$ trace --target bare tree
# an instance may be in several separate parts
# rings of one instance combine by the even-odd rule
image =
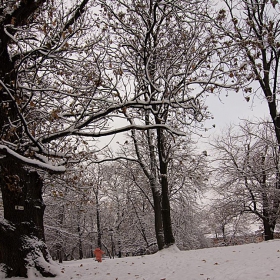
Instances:
[[[203,193],[208,179],[207,162],[205,154],[196,155],[193,142],[187,137],[176,139],[169,137],[165,143],[168,154],[168,181],[169,185],[167,195],[170,202],[170,208],[171,212],[170,219],[182,215],[182,209],[188,209],[188,205],[191,205],[190,208],[195,206],[195,201],[199,195]],[[122,146],[121,153],[123,157],[131,160],[124,166],[129,170],[128,177],[143,193],[152,206],[154,211],[155,219],[155,229],[158,247],[161,250],[165,243],[163,231],[161,202],[162,196],[160,185],[161,178],[159,177],[160,171],[159,162],[157,157],[156,142],[155,134],[150,132],[145,132],[137,133],[132,130],[132,144],[129,143],[129,137]],[[186,221],[181,226],[176,222],[175,230],[179,239],[183,236],[187,235],[187,231],[181,231],[178,227],[185,228]],[[147,187],[143,187],[143,183],[149,183]],[[186,220],[192,216],[185,215]],[[147,180],[142,180],[144,175]],[[142,172],[138,170],[140,166]],[[196,235],[191,238],[195,239]],[[138,174],[142,174],[140,178]],[[176,240],[181,242],[183,240]],[[138,168],[135,167],[139,164]],[[191,220],[188,222],[191,224]]]
[[[68,170],[63,174],[55,176],[45,176],[44,184],[45,186],[44,195],[44,199],[46,206],[45,220],[46,238],[46,242],[53,258],[57,259],[61,262],[64,260],[75,259],[93,256],[93,250],[97,244],[98,237],[97,232],[96,212],[95,194],[92,190],[92,183],[96,184],[95,178],[90,180],[84,166],[75,166],[72,170]],[[102,194],[99,194],[99,199]]]
[[[277,143],[273,131],[273,125],[265,122],[258,124],[245,123],[235,128],[230,128],[227,133],[222,136],[217,138],[213,146],[217,154],[216,159],[220,164],[216,171],[218,178],[217,190],[227,202],[236,207],[236,214],[240,214],[248,212],[253,214],[262,221],[263,225],[265,240],[273,239],[274,230],[279,214],[279,189],[278,185],[279,179],[279,152]]]
[[[162,191],[167,243],[173,243],[169,209],[166,158],[163,128],[177,135],[184,135],[168,119],[172,117],[184,124],[190,122],[203,119],[206,109],[199,98],[207,91],[211,92],[218,87],[229,87],[227,81],[231,75],[211,61],[211,56],[219,47],[208,23],[202,18],[206,9],[206,1],[105,1],[83,0],[74,2],[72,6],[65,0],[55,2],[23,0],[1,2],[0,33],[0,129],[0,143],[1,187],[4,209],[4,220],[0,225],[0,261],[7,265],[8,276],[26,276],[28,267],[34,267],[45,276],[54,276],[48,263],[50,259],[44,241],[42,187],[42,181],[38,169],[60,172],[65,171],[65,166],[75,154],[81,158],[87,155],[76,147],[84,144],[82,138],[92,141],[99,137],[135,129],[139,130],[156,129]],[[28,264],[24,261],[27,254],[36,251],[47,261],[44,266],[36,260],[40,257],[34,253]],[[129,121],[128,125],[115,127],[111,124],[123,117],[123,113]],[[38,240],[36,249],[31,241],[26,247],[21,240],[22,235]],[[100,13],[94,8],[100,4]]]
[[[254,234],[255,226],[259,219],[254,214],[250,215],[247,212],[244,216],[244,206],[237,196],[236,201],[232,196],[228,195],[222,191],[218,191],[213,194],[218,195],[211,202],[209,210],[205,212],[207,216],[206,221],[212,235],[215,236],[216,240],[214,243],[217,246],[226,245],[235,245],[240,244],[247,243],[246,238],[251,235],[253,239]]]
[[[54,276],[51,265],[40,263],[37,258],[43,257],[47,263],[51,261],[44,240],[43,216],[45,207],[42,198],[42,180],[36,168],[46,169],[55,172],[65,171],[64,167],[54,166],[59,162],[51,161],[50,157],[66,156],[67,152],[71,152],[70,144],[65,142],[64,148],[59,148],[59,144],[45,138],[52,137],[54,132],[63,131],[70,121],[76,123],[74,103],[72,107],[72,118],[67,112],[66,107],[71,108],[71,99],[79,102],[77,90],[81,84],[71,82],[74,68],[79,72],[85,65],[86,59],[92,59],[92,55],[85,56],[81,52],[85,45],[78,50],[77,45],[78,32],[82,39],[86,27],[83,23],[85,7],[89,1],[85,0],[70,7],[61,1],[51,4],[46,1],[1,1],[0,36],[0,55],[1,59],[0,74],[0,93],[1,115],[0,119],[1,135],[0,143],[1,159],[1,187],[4,209],[4,216],[6,220],[1,223],[0,229],[1,233],[0,244],[1,252],[0,261],[7,265],[7,276],[26,276],[28,267],[35,267],[43,276]],[[86,86],[90,92],[97,86],[92,82]],[[86,102],[82,102],[79,106],[85,106]],[[33,258],[26,258],[30,253]],[[80,88],[80,93],[86,88]],[[76,52],[75,58],[71,57]]]
[[[215,16],[215,25],[222,39],[225,52],[230,53],[232,60],[229,67],[232,69],[232,77],[242,75],[247,79],[247,83],[240,86],[243,90],[246,100],[249,101],[251,95],[257,92],[266,100],[274,127],[277,142],[280,146],[280,121],[278,104],[279,82],[280,34],[280,20],[279,11],[280,5],[278,1],[256,0],[222,0],[223,6]],[[252,85],[247,85],[249,81]]]
[[[232,69],[232,77],[243,75],[245,79],[240,86],[247,101],[256,94],[267,102],[276,137],[274,139],[280,148],[280,123],[278,103],[279,83],[279,69],[280,47],[279,41],[280,29],[279,5],[278,1],[254,0],[247,1],[243,0],[223,0],[221,8],[213,18],[215,18],[213,23],[221,37],[221,41],[224,47],[224,50],[232,56],[231,62],[228,67]],[[266,236],[269,240],[272,236],[274,226],[272,221],[267,221],[272,225],[267,225]],[[264,196],[263,199],[270,205],[264,208],[273,207],[279,203],[275,201],[275,197],[272,199]],[[259,174],[263,173],[262,184],[267,186],[266,177],[266,170],[259,169]],[[259,163],[263,162],[264,166],[267,161],[266,152],[259,156]],[[275,186],[277,191],[280,187],[280,183],[276,181]],[[251,154],[251,147],[247,147],[247,153]],[[279,175],[276,175],[279,181]],[[264,215],[271,215],[267,213]],[[272,230],[269,231],[270,226]]]
[[[81,136],[98,137],[128,130],[137,126],[126,126],[119,129],[108,130],[108,123],[121,108],[130,107],[139,107],[139,103],[132,99],[122,102],[107,90],[101,78],[100,62],[104,57],[101,49],[94,50],[94,47],[99,39],[99,28],[86,8],[89,1],[85,0],[70,6],[61,0],[51,5],[45,1],[2,1],[0,27],[1,43],[1,69],[0,73],[1,131],[0,149],[1,153],[1,188],[6,222],[1,223],[1,236],[0,240],[1,254],[0,261],[6,264],[8,276],[26,276],[28,266],[34,267],[46,276],[52,276],[51,266],[36,262],[37,255],[33,254],[33,258],[28,259],[29,263],[24,262],[29,251],[38,251],[48,263],[50,260],[44,241],[43,217],[44,207],[41,194],[42,190],[42,181],[36,168],[46,169],[53,172],[63,172],[67,162],[75,152],[84,156],[80,149],[76,150]],[[23,234],[40,241],[26,246],[20,239]],[[150,103],[146,101],[141,107]],[[138,129],[147,129],[142,126]]]
[[[207,92],[211,93],[223,87],[228,88],[236,86],[236,80],[231,82],[232,78],[226,67],[221,67],[222,64],[227,64],[227,55],[218,66],[213,57],[218,56],[220,46],[205,16],[208,6],[207,1],[172,1],[167,2],[159,1],[99,1],[103,8],[99,23],[104,29],[104,49],[109,49],[108,58],[102,69],[107,69],[106,86],[122,103],[132,96],[138,104],[138,111],[124,106],[120,112],[132,127],[138,124],[156,128],[155,132],[149,130],[146,135],[148,156],[141,155],[134,130],[132,134],[138,159],[149,181],[153,195],[155,215],[155,225],[158,244],[160,249],[175,242],[172,230],[170,211],[168,176],[169,150],[169,141],[170,134],[179,135],[173,128],[185,130],[184,126],[188,126],[199,122],[207,118],[207,109],[204,105],[203,98]],[[144,108],[140,106],[143,102],[150,105]],[[145,166],[144,160],[148,160],[150,167]],[[166,132],[163,127],[173,127]]]

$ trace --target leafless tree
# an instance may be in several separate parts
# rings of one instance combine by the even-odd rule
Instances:
[[[109,49],[108,58],[102,69],[107,69],[108,78],[105,83],[110,91],[123,102],[132,97],[139,104],[137,108],[123,107],[119,113],[127,120],[130,126],[141,124],[147,127],[156,127],[155,131],[148,130],[146,134],[147,151],[145,156],[140,153],[139,145],[135,130],[133,130],[132,135],[138,159],[149,181],[153,195],[155,214],[155,225],[158,244],[160,249],[175,242],[172,230],[170,211],[168,176],[169,152],[170,146],[169,137],[181,134],[176,131],[188,131],[185,127],[202,121],[207,118],[208,112],[203,100],[205,95],[221,88],[227,88],[236,87],[238,78],[233,80],[227,67],[221,67],[227,64],[227,56],[223,57],[223,62],[217,64],[215,59],[221,46],[218,42],[205,16],[208,6],[207,1],[128,1],[100,1],[102,8],[99,25],[104,28],[104,49]],[[145,107],[139,107],[143,102],[150,105]],[[149,163],[149,168],[143,163],[146,159]],[[166,126],[173,129],[163,130]]]
[[[213,24],[216,28],[221,37],[221,43],[223,41],[224,51],[230,54],[232,58],[230,66],[232,70],[232,76],[244,75],[244,76],[250,84],[246,83],[240,86],[244,93],[246,100],[249,101],[251,96],[257,92],[266,100],[274,127],[277,142],[280,146],[280,121],[278,104],[279,84],[280,79],[279,74],[280,44],[280,12],[279,14],[280,5],[278,1],[256,0],[222,0],[222,7],[214,17],[215,19]]]
[[[104,57],[102,51],[96,47],[97,41],[102,38],[90,12],[86,7],[89,1],[85,0],[69,6],[66,2],[60,1],[51,4],[46,1],[2,1],[1,6],[0,34],[1,64],[0,76],[1,128],[0,150],[1,154],[1,187],[4,209],[4,218],[11,223],[1,222],[1,256],[0,261],[7,264],[7,275],[26,276],[28,266],[34,267],[46,276],[53,276],[50,265],[41,266],[36,260],[36,253],[27,265],[24,260],[29,251],[38,250],[48,263],[50,259],[44,241],[44,233],[43,220],[44,206],[41,195],[42,181],[37,169],[43,169],[55,172],[64,172],[64,166],[75,152],[83,157],[80,146],[84,144],[80,140],[80,136],[98,137],[123,131],[130,130],[130,126],[108,131],[107,125],[117,111],[126,106],[136,106],[136,102],[132,100],[122,103],[107,91],[101,80],[99,65]],[[27,246],[21,242],[21,234],[29,235],[32,239],[40,240],[36,243],[32,242]]]
[[[217,138],[213,145],[214,149],[217,154],[215,157],[219,164],[216,170],[218,179],[217,190],[228,204],[235,205],[237,213],[241,214],[248,212],[253,214],[262,221],[263,225],[265,240],[273,239],[274,230],[279,214],[279,154],[278,145],[273,132],[274,126],[265,121],[259,124],[253,124],[247,121],[242,125],[229,129],[227,133]]]
[[[175,118],[183,124],[203,120],[206,110],[200,97],[206,92],[212,92],[219,87],[229,87],[236,86],[237,80],[232,83],[227,83],[232,74],[212,60],[214,54],[218,55],[219,44],[207,21],[203,18],[207,3],[203,1],[100,1],[88,0],[74,1],[71,6],[68,1],[48,1],[17,0],[13,1],[2,1],[0,5],[0,107],[0,137],[1,190],[3,200],[5,221],[0,224],[0,244],[1,252],[0,261],[7,265],[8,276],[26,276],[28,265],[35,268],[45,276],[54,276],[49,263],[44,266],[37,262],[35,253],[29,264],[23,261],[29,252],[38,250],[47,263],[51,261],[45,244],[43,222],[44,206],[41,194],[43,182],[38,169],[62,173],[75,154],[80,159],[86,157],[86,153],[81,151],[81,145],[100,137],[130,130],[156,130],[162,192],[162,198],[167,244],[173,243],[169,209],[166,153],[164,149],[165,129],[175,135],[184,135],[169,119]],[[33,242],[26,246],[20,241],[23,234],[37,240],[36,247],[32,246]],[[125,116],[129,124],[116,127],[112,125]],[[227,63],[225,54],[223,64]]]

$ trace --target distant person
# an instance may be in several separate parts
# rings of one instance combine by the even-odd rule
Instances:
[[[94,256],[95,254],[96,261],[101,262],[102,262],[102,255],[106,253],[104,252],[99,248],[96,248],[94,251]]]

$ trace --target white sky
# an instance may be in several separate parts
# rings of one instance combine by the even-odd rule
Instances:
[[[238,124],[242,122],[242,120],[247,119],[253,120],[256,118],[269,118],[269,110],[266,101],[255,95],[250,97],[250,101],[248,103],[246,100],[242,93],[242,92],[231,92],[226,96],[225,94],[221,94],[219,97],[214,95],[207,97],[206,102],[208,109],[213,115],[214,119],[205,122],[205,127],[210,128],[209,131],[205,132],[202,134],[204,138],[200,139],[199,144],[199,149],[207,149],[208,138],[214,135],[220,134],[228,125],[233,124]],[[211,127],[215,124],[215,128]]]
[[[230,92],[228,96],[224,95],[220,95],[219,97],[213,95],[208,97],[206,101],[210,111],[214,115],[214,119],[206,123],[215,124],[217,129],[222,129],[226,125],[232,123],[238,124],[242,120],[240,119],[245,119],[257,117],[262,118],[269,116],[268,106],[265,101],[256,96],[252,96],[249,102],[247,102],[244,96],[240,93]]]

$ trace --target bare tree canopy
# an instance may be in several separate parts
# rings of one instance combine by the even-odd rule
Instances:
[[[272,121],[273,121],[278,144],[280,144],[280,130],[279,103],[279,91],[280,77],[279,73],[280,45],[280,6],[278,1],[256,0],[244,1],[246,0],[222,0],[223,6],[216,15],[214,21],[214,25],[217,31],[223,39],[224,51],[228,52],[231,57],[232,73],[233,76],[243,73],[246,83],[240,86],[245,93],[245,97],[249,102],[251,94],[260,93],[267,103]]]

